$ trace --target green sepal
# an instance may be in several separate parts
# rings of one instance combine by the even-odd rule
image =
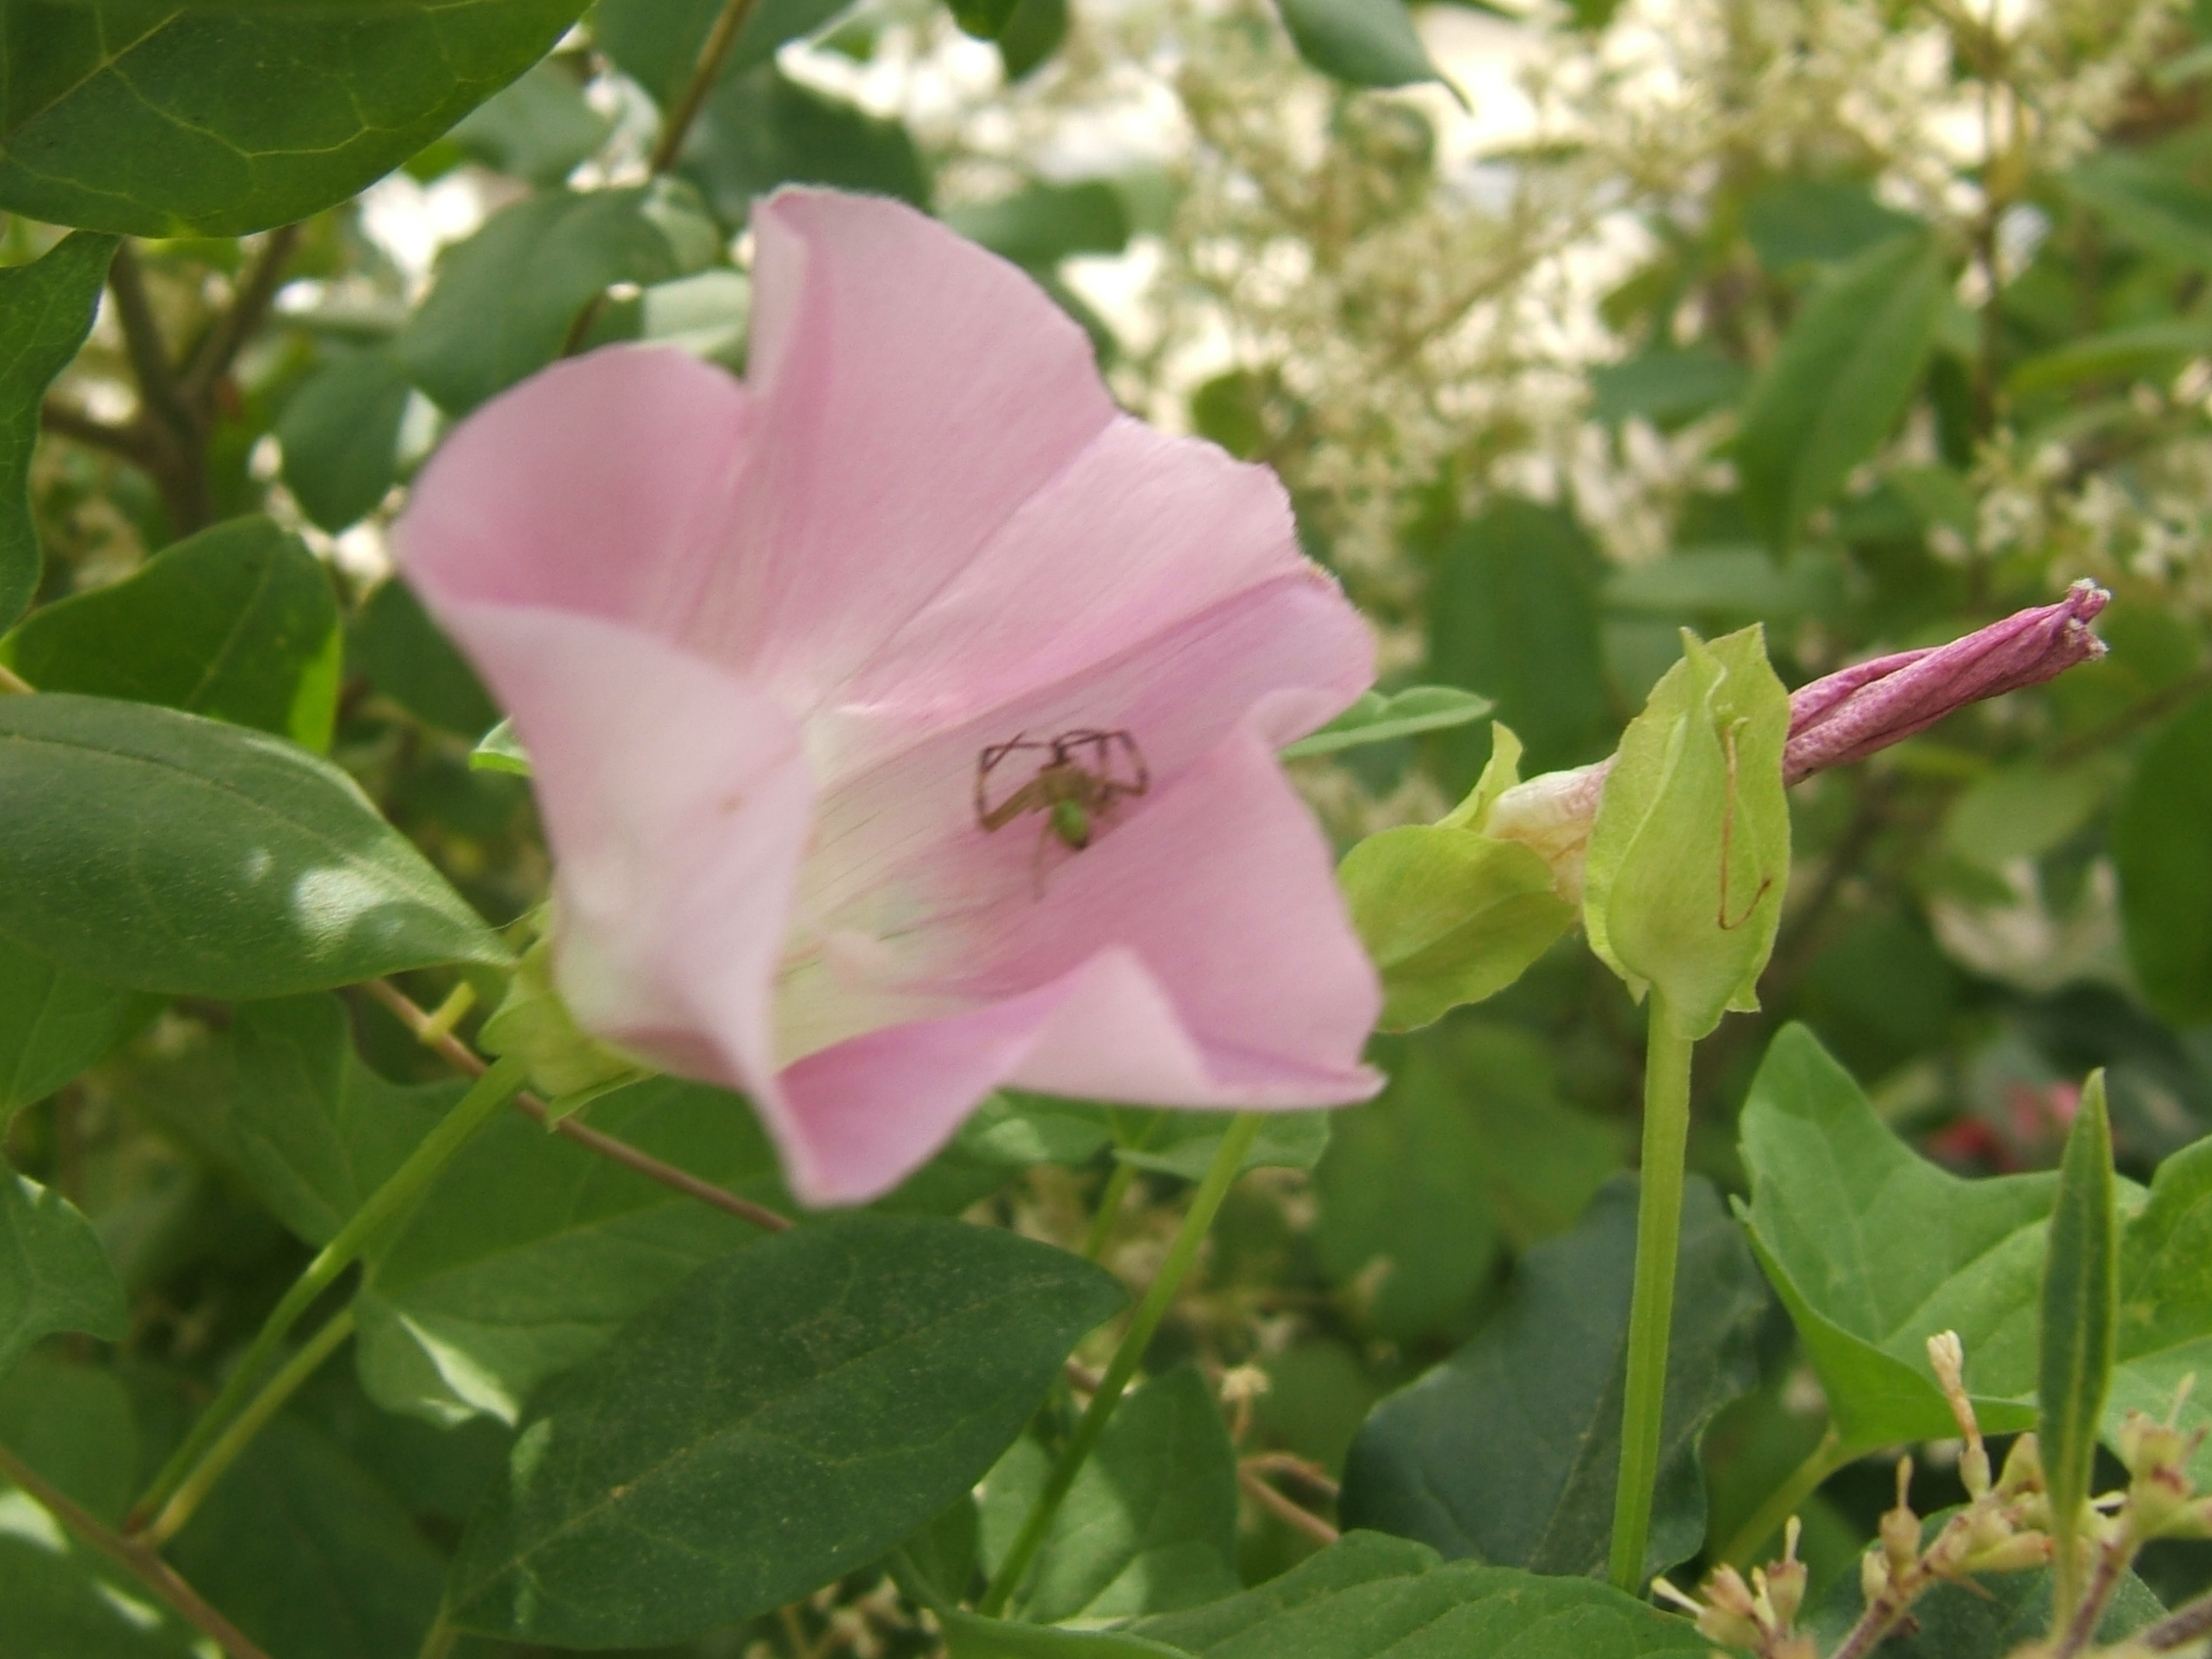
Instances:
[[[1589,848],[1583,917],[1592,947],[1640,999],[1655,984],[1679,1033],[1693,1040],[1710,1033],[1726,1011],[1756,1009],[1756,981],[1771,951],[1789,868],[1790,825],[1780,766],[1790,722],[1789,696],[1766,660],[1762,629],[1755,625],[1707,644],[1684,630],[1685,656],[1655,686],[1643,714],[1630,724],[1606,781]]]
[[[550,938],[542,937],[524,953],[501,1005],[486,1020],[478,1035],[478,1046],[492,1055],[521,1054],[528,1062],[532,1081],[547,1102],[546,1122],[549,1128],[598,1097],[652,1075],[650,1069],[582,1031],[553,984]]]

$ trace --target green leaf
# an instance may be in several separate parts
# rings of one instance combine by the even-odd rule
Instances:
[[[663,228],[647,210],[654,194],[648,186],[585,192],[554,190],[510,204],[441,258],[431,291],[397,337],[393,346],[413,382],[449,414],[463,414],[559,357],[585,310],[615,283],[653,283],[679,275],[678,259]]]
[[[169,1550],[187,1580],[268,1652],[292,1659],[390,1659],[415,1652],[437,1610],[443,1565],[392,1492],[325,1435],[295,1418],[281,1416],[264,1427],[210,1492]]]
[[[1195,1182],[1205,1176],[1236,1114],[1174,1110],[1153,1112],[1124,1109],[1108,1109],[1116,1133],[1115,1160],[1146,1170]],[[1238,1173],[1265,1168],[1311,1169],[1320,1161],[1329,1142],[1332,1115],[1329,1111],[1286,1110],[1267,1112]]]
[[[107,1340],[120,1340],[128,1327],[124,1293],[102,1244],[84,1216],[65,1199],[0,1164],[0,1376],[5,1376],[38,1340],[54,1332],[82,1332]]]
[[[1182,1650],[1122,1632],[1064,1630],[988,1619],[956,1610],[942,1610],[936,1614],[945,1633],[951,1659],[1180,1659]]]
[[[1661,678],[1642,714],[1629,726],[1605,782],[1585,864],[1583,920],[1591,946],[1640,996],[1648,984],[1660,994],[1653,1012],[1693,1041],[1713,1030],[1726,1011],[1757,1008],[1756,982],[1772,949],[1789,870],[1790,825],[1781,775],[1790,721],[1789,697],[1766,660],[1762,628],[1755,625],[1705,645],[1685,630],[1685,658]]]
[[[108,1054],[154,1017],[162,1005],[161,1000],[70,974],[10,939],[0,934],[0,1132],[16,1109],[43,1098]]]
[[[1018,1601],[1021,1617],[1034,1623],[1101,1622],[1202,1605],[1242,1589],[1233,1562],[1239,1498],[1235,1454],[1211,1389],[1198,1371],[1187,1364],[1152,1378],[1123,1401],[1092,1456],[1079,1474]]]
[[[1006,81],[1010,85],[1022,80],[1056,54],[1066,39],[1070,21],[1069,0],[1018,0],[1010,20],[996,40]]]
[[[1944,257],[1932,235],[1913,234],[1887,240],[1855,258],[1810,298],[1747,396],[1737,453],[1745,509],[1755,529],[1776,550],[1786,552],[1798,541],[1808,517],[1832,496],[1856,465],[1873,453],[1901,416],[1917,383],[1949,295]]]
[[[1964,1343],[1967,1385],[1985,1431],[2002,1434],[2032,1426],[2039,1285],[2055,1179],[2044,1174],[1965,1181],[1919,1158],[1881,1122],[1857,1085],[1803,1026],[1790,1024],[1773,1039],[1741,1116],[1742,1155],[1752,1181],[1752,1202],[1743,1212],[1761,1266],[1790,1310],[1848,1451],[1954,1434],[1955,1425],[1924,1353],[1928,1337],[1954,1329]]]
[[[2053,1534],[2060,1564],[2071,1563],[2091,1486],[2099,1431],[2115,1358],[2120,1262],[2110,1124],[2101,1072],[2090,1077],[2069,1136],[2050,1220],[2040,1297],[2038,1438],[2050,1495]]]
[[[1131,1631],[1204,1659],[1708,1659],[1712,1647],[1687,1620],[1662,1613],[1601,1583],[1465,1563],[1437,1564],[1431,1553],[1403,1540],[1353,1532],[1267,1584],[1211,1607],[1143,1620]]]
[[[855,1214],[787,1232],[698,1270],[638,1317],[601,1354],[549,1387],[524,1425],[507,1476],[469,1526],[448,1583],[448,1608],[460,1628],[562,1645],[647,1645],[673,1641],[768,1611],[876,1558],[970,1488],[1033,1410],[1075,1340],[1120,1305],[1120,1285],[1090,1263],[1005,1232],[963,1223]]]
[[[1984,869],[1997,872],[2016,860],[2039,858],[2071,839],[2099,812],[2126,769],[2118,757],[2107,754],[2061,769],[2028,763],[1996,769],[1978,779],[1955,799],[1944,820],[1944,842],[1950,850]]]
[[[1737,398],[1748,383],[1749,374],[1741,364],[1705,344],[1686,347],[1654,346],[1632,357],[1590,371],[1594,417],[1611,426],[1634,417],[1643,417],[1666,430]]]
[[[42,557],[28,499],[29,468],[40,428],[40,409],[48,386],[76,355],[90,331],[115,243],[112,237],[79,233],[68,237],[33,264],[0,270],[0,628],[14,623],[29,605],[41,580]],[[0,10],[0,61],[4,61],[6,13]]]
[[[2016,362],[2006,378],[2005,388],[2009,397],[2025,398],[2066,392],[2091,381],[2147,379],[2166,380],[2188,360],[2212,351],[2212,331],[2203,319],[2176,319],[2142,324],[2075,338]]]
[[[2065,180],[2072,195],[2103,216],[2123,238],[2145,250],[2199,268],[2212,268],[2212,191],[2194,181],[2180,167],[2160,156],[2107,150],[2079,166]]]
[[[2212,1019],[2212,698],[2201,698],[2176,717],[2142,753],[2118,805],[2107,834],[2121,886],[2121,908],[2130,963],[2146,999],[2169,1021],[2184,1027]]]
[[[368,600],[354,631],[352,647],[360,666],[377,688],[425,723],[466,738],[484,732],[497,721],[500,730],[512,732],[470,665],[434,623],[409,586],[396,575],[381,584]],[[495,769],[528,772],[526,758],[516,745],[513,753],[523,760],[522,766]]]
[[[55,4],[52,0],[7,0],[0,7],[0,57],[12,70],[0,88],[0,206],[46,221],[147,236],[235,235],[299,220],[349,198],[416,152],[544,54],[580,14],[578,0],[398,0],[373,7],[269,7],[229,9],[131,0]]]
[[[958,28],[973,38],[994,41],[1003,33],[1010,22],[1018,0],[948,0],[948,6]]]
[[[1340,1508],[1346,1523],[1413,1537],[1445,1554],[1562,1576],[1593,1574],[1605,1565],[1620,1458],[1628,1322],[1635,1254],[1636,1184],[1626,1176],[1608,1183],[1577,1231],[1528,1251],[1502,1311],[1450,1360],[1376,1407],[1352,1449]],[[1738,1230],[1709,1184],[1692,1176],[1687,1194],[1671,1340],[1660,1476],[1645,1574],[1662,1571],[1696,1553],[1705,1536],[1705,1498],[1698,1449],[1713,1413],[1757,1381],[1752,1333],[1767,1303]]]
[[[9,663],[41,691],[67,692],[156,704],[271,732],[318,751],[328,750],[335,718],[340,650],[337,605],[329,574],[298,538],[258,514],[220,524],[166,549],[124,580],[67,598],[34,612],[0,647]]]
[[[1884,1641],[1875,1651],[1884,1659],[2009,1659],[2050,1636],[2053,1614],[2053,1577],[2047,1568],[2026,1571],[1983,1575],[1957,1584],[1937,1584],[1913,1604],[1911,1625]],[[1824,1650],[1833,1651],[1859,1617],[1864,1607],[1856,1572],[1841,1576],[1805,1621]],[[2100,1642],[2111,1644],[2161,1617],[2165,1610],[2143,1582],[2131,1571],[2121,1583],[2096,1632]],[[1948,1516],[1929,1516],[1927,1536]]]
[[[710,1207],[511,1115],[489,1126],[440,1174],[411,1217],[371,1252],[360,1306],[359,1363],[365,1389],[380,1405],[448,1424],[480,1413],[513,1423],[539,1383],[596,1354],[617,1330],[696,1267],[763,1238],[753,1224]],[[656,1158],[757,1201],[782,1203],[774,1152],[741,1099],[703,1085],[659,1079],[607,1096],[592,1106],[592,1126]]]
[[[404,367],[390,349],[379,348],[334,356],[301,382],[284,404],[274,427],[281,447],[283,478],[311,521],[332,533],[345,529],[379,507],[398,477],[400,433],[412,393]]]
[[[448,137],[472,159],[496,171],[540,187],[556,186],[598,150],[612,130],[612,120],[590,106],[578,76],[553,62],[541,62],[488,102],[476,108],[453,130]],[[595,34],[603,34],[608,8],[604,5],[594,15]]]
[[[1511,726],[1527,744],[1531,770],[1546,770],[1597,758],[1613,745],[1593,578],[1596,551],[1571,518],[1554,508],[1508,497],[1463,526],[1443,551],[1431,580],[1427,678],[1495,697],[1498,720]],[[1481,748],[1446,740],[1447,751],[1465,763],[1479,760]]]
[[[1086,1163],[1115,1139],[1110,1114],[1094,1107],[1048,1097],[1003,1092],[987,1097],[960,1129],[952,1145],[972,1158],[1021,1170],[1040,1164],[1073,1166]]]
[[[137,1581],[68,1533],[46,1510],[0,1475],[0,1601],[9,1653],[68,1659],[209,1659],[205,1643]],[[118,1521],[137,1482],[137,1438],[127,1395],[112,1374],[34,1354],[0,1384],[0,1438],[38,1474],[102,1520]]]
[[[1415,686],[1389,696],[1374,691],[1364,692],[1352,707],[1324,726],[1281,750],[1284,758],[1305,758],[1465,725],[1492,714],[1495,705],[1486,697],[1451,686]]]
[[[1918,220],[1880,204],[1865,183],[1846,179],[1791,176],[1776,179],[1749,194],[1742,207],[1744,231],[1761,265],[1770,273],[1782,275],[1804,265],[1842,264],[1891,239],[1923,228]]]
[[[532,775],[532,763],[514,729],[512,721],[503,718],[492,726],[471,751],[468,761],[472,769],[526,776]]]
[[[252,1003],[240,1007],[230,1030],[239,1087],[228,1116],[231,1140],[254,1191],[292,1231],[310,1244],[325,1244],[442,1118],[467,1087],[462,1079],[410,1088],[384,1081],[354,1055],[350,1020],[342,1003],[326,995]]]
[[[130,1395],[113,1372],[39,1351],[27,1355],[0,1384],[0,1443],[15,1454],[37,1474],[96,1517],[112,1525],[120,1522],[135,1493],[138,1476],[139,1438]]]
[[[1510,985],[1574,923],[1575,908],[1556,895],[1552,867],[1530,847],[1446,824],[1400,826],[1370,836],[1351,848],[1338,876],[1356,929],[1382,979],[1385,1000],[1378,1024],[1385,1030],[1404,1030],[1431,1023],[1455,1006],[1481,1001]]]
[[[1128,211],[1121,191],[1106,180],[1094,179],[1066,185],[1035,182],[1006,197],[949,208],[944,216],[946,223],[964,236],[1015,262],[1031,266],[1048,265],[1075,254],[1116,254],[1125,249],[1132,231]]]
[[[506,948],[341,771],[280,739],[170,709],[63,693],[0,700],[0,796],[15,807],[0,821],[0,927],[71,972],[121,985],[190,995],[246,999],[326,988],[415,967],[462,961],[505,963]]]
[[[2155,1172],[2148,1203],[2130,1220],[2121,1240],[2117,1364],[2104,1416],[2104,1437],[2112,1444],[2130,1409],[2163,1420],[2170,1413],[2185,1377],[2212,1372],[2212,1139],[2199,1141],[2166,1160]],[[2185,1432],[2212,1425],[2212,1405],[2191,1394],[2178,1419]],[[2212,1451],[2198,1449],[2191,1470],[2200,1488],[2212,1483]]]
[[[592,13],[593,41],[627,74],[638,82],[665,108],[673,104],[686,88],[724,0],[601,0]],[[850,5],[852,0],[757,0],[741,27],[720,79],[726,81],[769,62],[784,43],[817,32]]]
[[[877,116],[790,79],[769,62],[748,72],[723,78],[704,105],[685,144],[678,171],[697,186],[722,221],[734,227],[746,222],[752,200],[784,184],[815,184],[887,196],[927,208],[931,187],[921,152],[902,123]]]
[[[1338,80],[1362,87],[1390,88],[1445,79],[1421,42],[1403,0],[1277,0],[1280,14],[1301,57],[1314,68]]]
[[[1686,550],[1610,573],[1601,588],[1606,611],[1659,617],[1675,623],[1765,622],[1775,626],[1799,618],[1832,616],[1844,604],[1845,574],[1841,560],[1805,549],[1781,567],[1760,548],[1745,547]]]

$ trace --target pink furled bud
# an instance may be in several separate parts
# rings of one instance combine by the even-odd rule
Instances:
[[[2050,680],[2070,666],[2103,656],[2106,647],[2087,626],[2109,602],[2109,592],[2085,579],[2074,584],[2062,602],[2022,611],[1947,645],[1895,653],[1840,670],[1798,690],[1790,699],[1791,725],[1784,759],[1784,782],[1793,786],[1818,771],[1861,760],[1930,726],[1966,705]],[[1561,896],[1579,903],[1588,842],[1612,760],[1539,775],[1500,793],[1480,825],[1489,836],[1527,843],[1552,866]]]
[[[1784,758],[1784,782],[1794,784],[1818,771],[1856,762],[1919,732],[1966,705],[2047,681],[2074,665],[2103,656],[2106,647],[2087,626],[2105,607],[2111,595],[2091,580],[2082,580],[2057,604],[2025,610],[1944,646],[1896,653],[1841,670],[1802,688],[1791,698],[1791,729]]]

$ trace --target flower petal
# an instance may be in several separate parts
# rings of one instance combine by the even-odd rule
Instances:
[[[740,503],[733,556],[693,597],[693,629],[804,713],[859,667],[970,561],[1005,521],[1115,418],[1085,335],[1024,273],[900,203],[827,191],[787,189],[754,210],[756,297],[748,383],[763,405],[750,489]]]
[[[1259,737],[1248,732],[1220,745],[1142,815],[1054,869],[1053,900],[1011,915],[1000,909],[966,938],[975,956],[951,964],[929,991],[978,1003],[968,1012],[872,1030],[807,1056],[787,1069],[771,1119],[785,1146],[795,1190],[811,1202],[856,1202],[886,1190],[942,1144],[984,1092],[1003,1083],[1120,1102],[1190,1107],[1300,1108],[1342,1103],[1372,1095],[1381,1080],[1355,1059],[1381,1003],[1373,971],[1346,921],[1326,845]]]
[[[671,1070],[759,1090],[772,1080],[769,999],[813,804],[797,726],[771,698],[718,667],[634,629],[556,611],[450,604],[441,613],[507,708],[532,759],[535,787],[556,861],[556,975],[562,994],[584,1027]]]

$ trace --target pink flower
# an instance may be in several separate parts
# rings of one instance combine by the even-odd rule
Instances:
[[[1337,896],[1328,847],[1279,772],[1273,751],[1346,708],[1371,679],[1369,635],[1331,580],[1298,556],[1285,496],[1271,474],[1120,415],[1099,381],[1085,335],[1020,272],[895,203],[811,190],[781,193],[756,210],[755,320],[747,382],[663,349],[612,348],[548,370],[465,421],[422,474],[397,535],[404,573],[495,690],[529,750],[554,860],[556,981],[585,1029],[665,1068],[745,1091],[780,1145],[793,1189],[815,1204],[870,1198],[921,1164],[997,1085],[1161,1106],[1302,1108],[1364,1098],[1379,1083],[1358,1060],[1380,993]]]

